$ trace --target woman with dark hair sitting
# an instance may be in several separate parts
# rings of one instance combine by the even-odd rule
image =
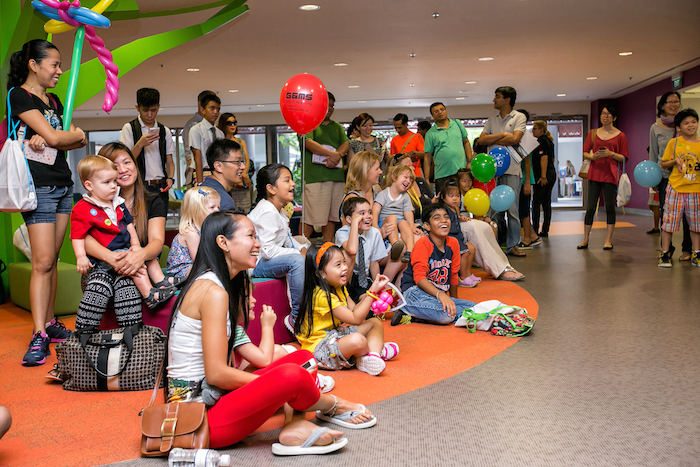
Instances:
[[[208,411],[211,448],[221,448],[241,441],[268,420],[279,408],[283,407],[285,420],[277,442],[272,447],[273,453],[280,455],[321,454],[336,451],[348,443],[342,432],[318,427],[305,419],[304,412],[319,411],[317,417],[347,428],[364,428],[376,424],[376,418],[363,406],[329,395],[321,395],[315,380],[317,363],[312,354],[302,350],[292,353],[253,373],[244,372],[229,365],[235,345],[237,323],[242,322],[247,326],[249,289],[247,269],[255,267],[260,248],[253,223],[243,215],[224,211],[210,214],[203,223],[200,247],[189,277],[174,307],[170,322],[167,374],[167,394],[170,401],[200,400],[199,388],[204,387],[218,397]]]

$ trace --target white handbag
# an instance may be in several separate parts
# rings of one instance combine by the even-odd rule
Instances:
[[[27,160],[24,154],[22,142],[24,138],[24,125],[19,122],[15,125],[12,124],[10,101],[10,93],[14,87],[8,92],[7,103],[8,137],[0,153],[0,211],[13,212],[31,211],[37,208],[37,200],[35,187]]]

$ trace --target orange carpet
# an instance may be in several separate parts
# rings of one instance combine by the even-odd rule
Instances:
[[[0,387],[0,405],[8,406],[13,418],[12,428],[0,442],[0,465],[9,467],[42,465],[63,466],[91,466],[138,458],[140,409],[148,403],[150,392],[83,393],[64,391],[59,384],[49,382],[44,376],[56,361],[53,344],[46,365],[32,368],[21,367],[20,361],[26,349],[32,326],[29,312],[10,304],[0,306],[0,320],[3,338],[0,342],[0,358],[3,363]],[[385,324],[385,339],[399,342],[401,353],[394,361],[388,362],[386,371],[380,377],[371,377],[355,369],[338,372],[323,372],[336,378],[336,386],[332,394],[369,405],[434,383],[468,369],[490,358],[514,344],[518,339],[493,336],[486,332],[469,333],[463,328],[417,324],[390,327],[388,320]],[[534,298],[515,283],[486,279],[486,275],[479,271],[484,281],[474,289],[460,289],[459,296],[476,302],[493,299],[527,308],[533,317],[537,317],[538,305]],[[269,420],[259,431],[279,428],[283,422],[280,414]],[[63,320],[70,328],[74,325],[74,317]]]

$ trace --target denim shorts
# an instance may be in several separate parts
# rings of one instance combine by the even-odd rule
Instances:
[[[357,326],[340,326],[338,328],[328,331],[326,335],[317,345],[313,353],[318,363],[319,368],[327,370],[340,370],[344,368],[351,368],[354,364],[354,357],[348,359],[342,354],[339,348],[338,340],[347,335],[357,332]]]
[[[42,186],[36,188],[37,206],[36,210],[21,213],[27,226],[37,223],[56,223],[57,218],[55,214],[66,214],[70,215],[73,205],[73,187]]]

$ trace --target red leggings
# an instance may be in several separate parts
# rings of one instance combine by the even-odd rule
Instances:
[[[208,412],[208,420],[210,428],[210,448],[221,448],[237,443],[249,435],[266,421],[286,402],[295,410],[304,411],[318,402],[320,395],[314,376],[300,366],[314,357],[309,351],[298,350],[274,362],[269,366],[254,372],[259,378],[223,396]]]

